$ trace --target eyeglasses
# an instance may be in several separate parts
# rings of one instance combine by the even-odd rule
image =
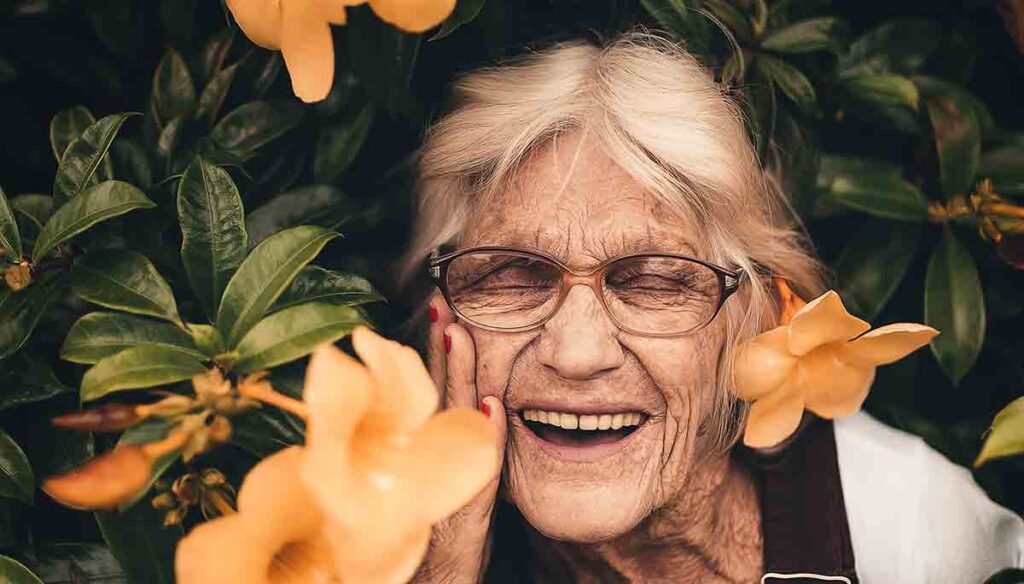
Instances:
[[[590,271],[576,272],[553,258],[538,252],[513,247],[487,246],[464,249],[440,256],[435,253],[428,262],[429,271],[451,309],[464,320],[482,329],[506,332],[520,332],[540,326],[553,317],[573,287],[581,283],[591,288],[616,326],[627,332],[650,337],[682,336],[704,327],[714,319],[727,299],[738,289],[744,271],[732,271],[699,259],[677,254],[653,253],[632,254],[609,259]]]

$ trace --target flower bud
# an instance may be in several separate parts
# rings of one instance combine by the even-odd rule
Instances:
[[[130,445],[117,448],[88,462],[81,467],[65,474],[49,478],[42,484],[42,490],[55,500],[68,507],[87,510],[103,510],[112,509],[133,499],[148,485],[152,469],[152,460],[141,446]]]
[[[32,281],[32,273],[30,265],[26,261],[19,264],[10,266],[4,270],[4,279],[8,287],[15,292],[22,290],[28,286]]]
[[[142,420],[134,405],[112,403],[89,409],[70,413],[54,417],[51,421],[54,426],[79,431],[108,432],[121,431],[127,429]]]

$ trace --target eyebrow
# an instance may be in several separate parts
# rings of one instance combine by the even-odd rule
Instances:
[[[581,251],[596,264],[611,258],[640,253],[675,253],[699,257],[693,245],[687,242],[671,239],[666,236],[661,236],[648,231],[644,234],[623,234],[619,237],[597,241],[587,241],[583,243]],[[569,263],[571,248],[571,240],[567,237],[542,233],[526,234],[505,232],[494,239],[486,242],[478,242],[477,245],[491,245],[510,246],[539,251],[564,263]]]

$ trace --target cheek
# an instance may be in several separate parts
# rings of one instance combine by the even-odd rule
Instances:
[[[496,396],[503,400],[513,365],[517,356],[531,340],[534,335],[530,333],[520,333],[516,334],[502,333],[467,327],[474,340],[476,352],[476,376],[478,397]]]

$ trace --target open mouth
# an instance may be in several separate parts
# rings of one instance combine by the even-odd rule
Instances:
[[[647,419],[647,415],[640,412],[624,412],[609,414],[579,414],[530,409],[520,410],[520,416],[527,428],[543,441],[559,446],[582,447],[610,444],[622,440],[637,430]]]

